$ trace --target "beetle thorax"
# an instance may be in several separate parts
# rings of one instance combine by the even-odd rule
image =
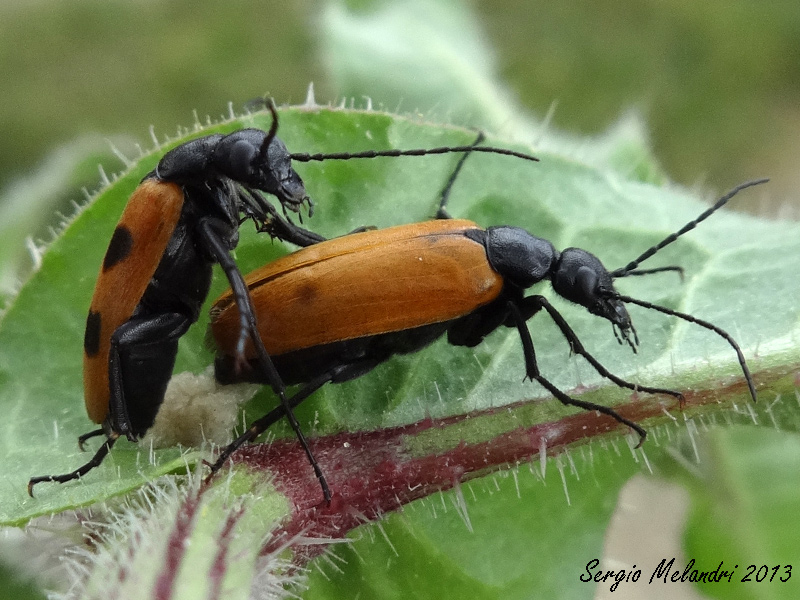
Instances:
[[[509,226],[489,227],[486,231],[486,239],[485,243],[488,260],[494,269],[505,278],[506,282],[525,289],[550,276],[558,261],[560,255],[549,241],[532,235],[528,232],[521,228]]]

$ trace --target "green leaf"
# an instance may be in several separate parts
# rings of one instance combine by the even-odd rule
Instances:
[[[586,562],[601,555],[605,527],[615,506],[616,490],[639,469],[634,455],[625,448],[621,454],[605,451],[599,443],[572,456],[548,459],[543,477],[538,461],[461,485],[456,491],[432,496],[413,503],[379,523],[354,530],[351,543],[334,546],[331,558],[319,559],[309,577],[307,600],[345,598],[355,590],[370,598],[439,598],[526,599],[534,589],[537,597],[570,598],[592,597],[594,585],[579,581]]]
[[[390,110],[422,111],[425,115],[439,111],[463,123],[483,127],[506,125],[509,118],[514,119],[514,125],[532,126],[516,118],[521,113],[514,106],[509,93],[493,82],[495,69],[492,49],[485,43],[475,13],[465,10],[462,2],[450,0],[391,2],[367,0],[363,2],[328,1],[322,16],[322,55],[326,57],[330,75],[345,96],[362,100],[363,90],[368,90],[371,101]]]
[[[573,136],[549,127],[550,114],[542,120],[529,115],[498,77],[493,50],[487,44],[479,16],[460,0],[360,0],[356,1],[328,0],[321,16],[320,43],[329,74],[340,94],[351,101],[367,103],[396,112],[407,111],[424,114],[429,119],[466,125],[494,132],[505,138],[571,157],[600,168],[616,170],[626,177],[663,184],[665,177],[652,152],[646,127],[637,113],[629,111],[603,134],[593,138]]]
[[[46,596],[28,577],[22,576],[15,569],[11,568],[4,564],[0,564],[0,597],[5,599],[22,600],[44,600]]]
[[[794,432],[767,431],[751,428],[736,427],[716,430],[702,440],[695,452],[700,452],[696,470],[677,468],[676,475],[691,491],[693,509],[686,532],[686,552],[707,570],[714,569],[720,561],[724,561],[723,569],[733,571],[732,584],[724,582],[698,584],[703,592],[713,598],[738,599],[763,599],[796,598],[800,592],[800,579],[793,570],[800,562],[800,530],[791,518],[800,508],[797,490],[800,485],[800,437]],[[693,450],[684,442],[682,456],[686,457]],[[787,412],[780,402],[776,409],[782,413]]]
[[[182,479],[157,482],[144,488],[118,513],[112,525],[97,530],[98,549],[87,559],[89,576],[72,591],[77,599],[106,599],[111,588],[118,596],[130,600],[148,600],[156,596],[171,599],[223,597],[233,600],[247,600],[255,580],[279,598],[284,583],[293,579],[286,574],[288,563],[276,554],[263,557],[260,542],[286,512],[286,506],[261,478],[233,477],[223,481],[222,485],[203,487],[200,477]]]
[[[44,255],[41,270],[28,282],[0,323],[0,403],[6,416],[1,427],[7,466],[0,492],[0,521],[9,524],[124,493],[156,475],[184,467],[178,449],[157,450],[151,466],[148,452],[121,441],[105,464],[78,483],[39,486],[35,500],[27,497],[24,486],[30,476],[69,471],[87,460],[76,448],[75,438],[92,427],[83,411],[80,361],[84,320],[99,263],[118,217],[132,189],[163,153],[164,148],[142,159],[84,211]],[[725,211],[660,253],[647,266],[681,264],[687,271],[684,285],[670,274],[620,281],[621,292],[691,312],[728,330],[739,340],[768,402],[777,389],[791,390],[796,362],[797,308],[783,300],[796,296],[800,268],[794,260],[800,241],[796,224],[769,222]],[[482,225],[516,224],[552,241],[559,248],[576,245],[596,253],[610,268],[621,266],[701,212],[702,204],[683,193],[627,180],[562,156],[543,153],[539,164],[492,155],[471,156],[454,190],[449,207],[454,216],[471,218]],[[353,382],[324,388],[298,410],[300,420],[311,433],[370,428],[470,412],[539,397],[532,409],[539,423],[572,413],[522,378],[524,371],[518,335],[502,329],[473,350],[449,347],[443,340],[414,355],[394,360]],[[630,309],[643,345],[636,357],[615,342],[608,323],[554,299],[587,348],[616,374],[644,384],[696,391],[698,397],[714,398],[708,391],[732,381],[738,386],[720,393],[725,402],[747,403],[738,365],[729,346],[710,332],[637,307]],[[458,157],[448,156],[308,164],[299,167],[318,208],[308,226],[329,237],[365,225],[385,226],[422,220],[434,214],[437,198]],[[282,110],[280,135],[293,152],[425,147],[470,143],[474,132],[419,123],[387,114],[315,108]],[[564,389],[588,388],[590,400],[610,404],[630,401],[630,395],[601,380],[582,360],[568,358],[568,346],[553,325],[539,315],[530,324],[542,372]],[[577,574],[597,552],[617,488],[633,468],[630,463],[617,474],[600,467],[589,476],[579,467],[578,474],[597,495],[580,487],[570,494],[573,502],[588,505],[575,513],[573,538],[585,530],[589,557],[571,565]],[[554,523],[562,523],[563,491],[548,500],[521,478],[522,497],[535,500],[517,502],[514,487],[510,493],[516,508],[494,507],[488,493],[468,510],[474,528],[489,531],[495,515],[509,513],[510,523],[542,502],[552,507]],[[287,250],[244,227],[236,258],[244,272]],[[202,371],[213,359],[203,343],[206,317],[182,339],[177,370]],[[472,569],[463,557],[454,560],[450,529],[427,554],[441,556],[451,575]],[[261,114],[201,131],[207,133],[252,125],[267,128],[270,120]],[[549,535],[543,520],[531,524],[548,544],[562,544],[559,530]],[[511,567],[498,584],[503,591],[513,589],[518,573]],[[249,405],[249,419],[266,412],[265,398]],[[695,410],[704,416],[720,409],[705,405]],[[225,287],[222,276],[217,278],[212,296]],[[647,453],[659,453],[657,441],[644,447]],[[429,527],[423,524],[400,524],[401,530]],[[481,584],[492,590],[497,582],[481,577]],[[553,297],[546,284],[534,291]],[[557,577],[548,568],[543,578]],[[502,552],[485,543],[491,554]]]
[[[24,280],[35,265],[38,253],[39,238],[51,239],[53,234],[44,232],[45,226],[62,227],[56,218],[56,213],[69,203],[65,194],[96,180],[100,161],[115,163],[109,141],[95,136],[84,136],[53,151],[36,171],[26,178],[16,180],[0,192],[0,299],[13,296],[20,280]]]
[[[70,471],[88,459],[77,449],[76,436],[94,427],[86,418],[82,404],[81,359],[85,315],[105,248],[128,196],[165,151],[166,146],[140,160],[85,208],[44,254],[41,268],[21,291],[7,311],[0,326],[0,403],[9,414],[2,426],[8,464],[13,465],[0,488],[0,523],[22,523],[30,517],[95,502],[137,487],[145,478],[183,468],[185,461],[176,448],[157,452],[154,456],[157,466],[150,465],[150,457],[122,440],[102,468],[79,484],[37,489],[37,499],[26,498],[25,485],[30,476]],[[438,192],[455,164],[456,155],[427,160],[418,158],[359,161],[299,166],[318,205],[313,228],[326,236],[337,235],[366,224],[380,227],[408,220],[421,220],[433,213]],[[418,124],[378,113],[296,109],[282,113],[281,136],[296,151],[354,150],[378,148],[430,147],[469,143],[475,134],[463,130]],[[244,272],[288,250],[245,227],[237,255]],[[207,320],[205,316],[182,341],[176,371],[205,369],[213,360],[203,341]],[[263,114],[207,129],[201,133],[232,130],[251,125],[269,128],[269,117]],[[512,159],[504,162],[509,169],[535,170],[536,164]],[[225,288],[223,278],[217,278],[211,299]],[[474,162],[490,168],[491,160]]]

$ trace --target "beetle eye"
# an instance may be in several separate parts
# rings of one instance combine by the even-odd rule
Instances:
[[[241,140],[233,144],[229,149],[228,162],[230,170],[229,176],[233,179],[239,181],[248,181],[254,169],[252,164],[254,157],[258,155],[252,145],[249,141]]]
[[[596,272],[587,266],[583,266],[578,269],[575,280],[576,287],[579,288],[581,294],[584,298],[589,299],[596,296],[598,279]]]

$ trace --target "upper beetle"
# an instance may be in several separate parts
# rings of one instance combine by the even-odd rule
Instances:
[[[170,379],[177,352],[178,340],[198,318],[212,281],[212,264],[220,263],[236,296],[241,317],[237,345],[243,348],[245,336],[250,335],[258,348],[259,343],[254,312],[241,275],[229,252],[237,246],[239,225],[248,217],[263,227],[276,210],[260,193],[274,195],[285,209],[298,212],[304,203],[312,207],[301,178],[293,169],[287,148],[277,136],[277,116],[272,106],[273,122],[271,130],[245,129],[227,135],[217,134],[195,139],[168,151],[132,194],[111,237],[100,270],[88,314],[84,339],[84,392],[87,414],[102,427],[78,438],[81,443],[96,435],[106,435],[106,440],[89,463],[65,475],[33,477],[28,484],[29,493],[37,482],[48,481],[66,482],[80,476],[101,462],[120,435],[135,441],[152,425]],[[264,373],[278,394],[283,394],[283,383],[268,367]]]
[[[363,375],[393,355],[415,352],[445,334],[452,345],[474,347],[499,326],[516,328],[521,339],[527,377],[538,382],[564,404],[604,413],[634,429],[644,441],[645,429],[606,406],[570,397],[540,373],[527,320],[543,309],[551,317],[576,354],[582,355],[602,375],[620,386],[650,393],[667,393],[683,401],[680,392],[630,383],[610,373],[587,351],[557,309],[543,295],[526,295],[526,289],[548,279],[557,295],[610,322],[619,341],[635,349],[639,341],[625,305],[633,303],[695,323],[724,337],[734,347],[752,397],[756,398],[755,386],[740,348],[728,334],[712,324],[680,312],[622,295],[614,289],[614,278],[678,269],[671,266],[639,271],[639,264],[710,216],[740,190],[765,180],[740,185],[695,219],[621,269],[609,272],[595,255],[578,247],[559,251],[548,241],[513,225],[482,228],[470,221],[445,219],[354,234],[313,245],[268,264],[247,275],[246,280],[258,317],[269,315],[269,324],[259,329],[262,340],[284,382],[305,384],[288,401],[293,407],[326,383],[346,381]],[[217,348],[216,375],[219,382],[265,381],[257,368],[243,369],[236,357],[238,308],[230,291],[213,303],[210,330]],[[282,406],[258,420],[221,454],[211,471],[216,471],[238,446],[253,439],[287,411]],[[331,493],[310,450],[309,455],[327,500]],[[256,356],[249,344],[245,350],[247,357]],[[438,214],[447,218],[443,203]]]
[[[86,323],[84,342],[84,394],[88,416],[102,427],[79,437],[80,444],[92,436],[105,435],[106,439],[89,462],[68,474],[33,477],[27,487],[32,495],[33,486],[44,481],[66,482],[77,478],[101,463],[120,435],[136,442],[152,425],[162,401],[175,363],[179,339],[198,318],[211,284],[213,263],[221,265],[231,287],[238,314],[232,355],[243,361],[245,342],[248,338],[260,379],[269,383],[280,398],[299,437],[303,435],[287,404],[284,385],[259,337],[256,313],[242,276],[230,253],[237,246],[240,225],[250,218],[259,230],[301,246],[324,239],[281,218],[278,210],[261,195],[275,196],[285,211],[299,212],[306,204],[310,215],[313,207],[302,180],[292,167],[292,161],[410,156],[472,151],[470,146],[401,151],[395,150],[329,154],[291,154],[277,136],[278,118],[274,104],[268,103],[273,122],[269,131],[245,129],[227,135],[215,134],[189,141],[166,153],[132,194],[113,233],[100,269]],[[538,160],[531,156],[500,148],[482,148],[478,150]]]

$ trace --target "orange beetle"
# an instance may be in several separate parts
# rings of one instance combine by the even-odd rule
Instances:
[[[499,326],[516,328],[521,338],[527,377],[538,382],[564,404],[603,413],[634,429],[644,442],[646,430],[606,406],[569,397],[540,373],[526,320],[542,310],[548,313],[570,344],[572,351],[585,357],[598,372],[620,386],[649,393],[664,393],[683,400],[681,392],[632,384],[608,372],[585,348],[555,307],[543,295],[524,295],[527,289],[547,278],[559,296],[586,308],[589,312],[609,320],[619,341],[636,350],[639,341],[624,304],[633,303],[698,324],[724,337],[736,352],[752,397],[756,398],[754,384],[740,348],[728,334],[712,324],[683,313],[619,294],[614,288],[613,278],[679,269],[673,266],[639,271],[639,264],[710,216],[740,190],[765,180],[739,185],[708,210],[625,267],[609,272],[595,255],[575,247],[558,252],[550,242],[511,225],[483,229],[471,221],[446,219],[353,234],[307,247],[252,271],[245,279],[260,324],[260,336],[284,382],[305,384],[288,402],[292,408],[327,382],[340,383],[363,375],[395,354],[416,352],[444,334],[452,345],[474,347]],[[210,331],[217,348],[216,375],[221,384],[243,381],[266,382],[256,362],[255,348],[248,342],[244,355],[250,359],[250,368],[243,367],[236,355],[238,308],[230,290],[213,303]],[[281,406],[258,420],[222,452],[211,471],[215,472],[238,446],[256,437],[286,412]],[[329,488],[312,454],[308,452],[327,499],[331,498]],[[447,216],[443,203],[438,214]]]
[[[276,211],[259,193],[274,194],[285,208],[297,212],[304,203],[312,208],[301,178],[293,169],[287,148],[276,136],[278,115],[272,105],[273,124],[269,132],[249,128],[226,135],[216,134],[189,141],[168,152],[133,192],[113,233],[100,270],[87,319],[84,342],[84,392],[88,416],[103,427],[79,437],[80,444],[90,437],[104,434],[107,438],[89,462],[69,474],[34,477],[27,484],[30,495],[35,484],[45,481],[66,482],[77,478],[99,465],[121,434],[134,442],[152,425],[172,373],[179,339],[197,319],[211,283],[213,263],[220,264],[236,292],[242,316],[239,329],[240,347],[248,335],[260,347],[253,308],[240,273],[229,253],[238,242],[238,230],[244,215],[263,227]],[[264,352],[265,374],[279,395],[284,395],[284,387]]]

